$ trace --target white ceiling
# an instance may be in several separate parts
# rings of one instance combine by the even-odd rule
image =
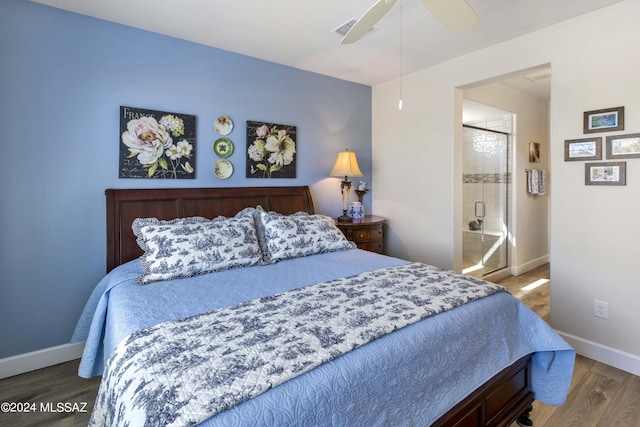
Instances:
[[[39,3],[159,33],[338,78],[368,85],[373,85],[399,77],[401,73],[401,19],[400,8],[402,3],[403,73],[409,73],[478,49],[608,6],[622,0],[466,0],[481,19],[481,24],[466,34],[454,33],[434,18],[419,0],[400,0],[376,26],[376,30],[352,45],[340,45],[341,37],[331,31],[351,18],[360,17],[376,0],[94,0],[31,0]]]

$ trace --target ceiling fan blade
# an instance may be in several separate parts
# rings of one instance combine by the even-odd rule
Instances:
[[[395,4],[397,0],[378,0],[375,4],[368,9],[358,20],[342,39],[341,44],[347,44],[355,42],[365,35],[391,8]]]
[[[471,7],[467,4],[465,0],[422,0],[425,5],[436,18],[455,32],[462,33],[469,31],[481,22],[478,17]]]

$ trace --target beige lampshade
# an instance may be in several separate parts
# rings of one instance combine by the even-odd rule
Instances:
[[[339,177],[351,176],[352,177],[359,177],[364,176],[359,167],[356,156],[355,152],[350,151],[346,150],[346,151],[339,152],[336,162],[333,168],[330,173],[330,176]]]

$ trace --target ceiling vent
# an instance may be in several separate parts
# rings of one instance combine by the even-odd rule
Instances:
[[[343,37],[349,32],[349,30],[359,21],[355,18],[351,18],[336,28],[331,31]],[[372,28],[368,30],[366,34],[368,34],[376,30],[378,28]]]

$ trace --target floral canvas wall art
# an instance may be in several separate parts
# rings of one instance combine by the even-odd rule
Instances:
[[[120,106],[120,145],[119,178],[128,178],[195,179],[196,131],[196,120],[194,115],[173,113]]]
[[[296,163],[297,141],[296,127],[287,125],[275,124],[253,121],[247,121],[247,155],[246,178],[296,178]]]

